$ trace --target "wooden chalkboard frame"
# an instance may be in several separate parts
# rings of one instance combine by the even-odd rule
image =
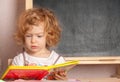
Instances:
[[[80,60],[79,64],[120,64],[120,56],[105,56],[103,57],[66,57],[64,58],[68,61],[73,60]],[[26,9],[33,8],[33,0],[26,0],[25,3],[25,7]]]

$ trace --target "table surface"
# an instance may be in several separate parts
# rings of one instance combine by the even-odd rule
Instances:
[[[65,81],[59,80],[60,81],[56,80],[21,80],[21,79],[13,81],[5,81],[8,82],[120,82],[120,77],[119,79],[117,78],[80,78],[78,79],[70,79]]]
[[[120,79],[116,78],[88,78],[84,79],[86,78],[81,79],[83,78],[79,79],[80,81],[81,82],[120,82]]]

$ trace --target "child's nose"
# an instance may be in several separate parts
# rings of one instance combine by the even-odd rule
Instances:
[[[32,44],[33,43],[36,42],[36,38],[33,36],[31,39]]]

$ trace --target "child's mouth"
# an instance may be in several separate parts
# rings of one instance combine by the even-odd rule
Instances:
[[[36,46],[31,46],[32,49],[36,49],[38,47]]]

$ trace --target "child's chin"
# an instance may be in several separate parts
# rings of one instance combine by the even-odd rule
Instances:
[[[37,49],[33,49],[32,52],[38,52],[38,50]]]
[[[37,49],[32,49],[31,52],[34,53],[39,52]]]

